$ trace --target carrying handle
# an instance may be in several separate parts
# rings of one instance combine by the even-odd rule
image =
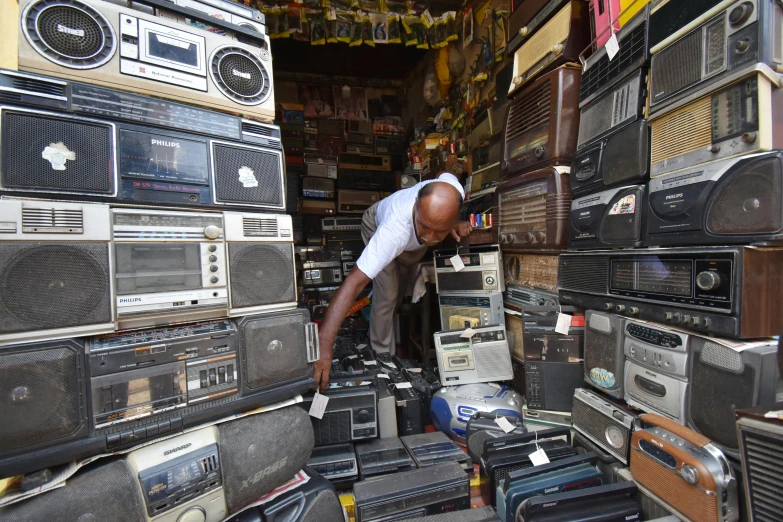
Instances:
[[[643,422],[650,425],[659,427],[668,431],[700,447],[713,443],[710,439],[688,428],[660,415],[652,413],[647,413],[640,416]]]

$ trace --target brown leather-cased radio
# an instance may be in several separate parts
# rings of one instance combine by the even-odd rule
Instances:
[[[569,178],[570,167],[547,167],[506,182],[498,188],[497,211],[499,230],[499,240],[502,250],[512,252],[556,252],[565,249],[567,240],[567,226],[570,212],[571,198]]]
[[[573,64],[568,64],[541,76],[518,94],[509,105],[503,140],[504,145],[502,167],[504,176],[510,176],[544,166],[555,165],[569,165],[577,147],[580,116],[579,105],[579,92],[581,69]]]

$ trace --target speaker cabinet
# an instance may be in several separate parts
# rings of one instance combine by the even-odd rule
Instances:
[[[623,400],[624,388],[624,345],[623,328],[625,320],[620,316],[593,311],[586,311],[585,316],[586,327],[584,337],[584,380],[588,383],[607,394],[619,400]]]
[[[0,202],[0,318],[0,345],[18,342],[61,338],[111,332],[115,328],[113,317],[112,265],[109,252],[110,226],[109,208],[105,205],[34,201],[4,200]]]
[[[313,364],[318,358],[317,330],[314,323],[310,323],[309,312],[305,309],[297,309],[291,311],[244,317],[237,321],[242,373],[242,392],[244,396],[262,392],[274,387],[308,380],[313,375]]]
[[[285,211],[286,205],[282,173],[284,172],[282,151],[277,149],[245,146],[237,144],[211,141],[213,167],[212,172],[215,189],[215,200],[217,204],[224,204],[263,206],[271,210]]]
[[[110,197],[116,195],[115,126],[109,122],[36,111],[9,108],[0,106],[0,136],[5,137],[0,145],[2,153],[2,169],[0,173],[0,190],[12,192],[25,190],[55,194],[71,194]]]

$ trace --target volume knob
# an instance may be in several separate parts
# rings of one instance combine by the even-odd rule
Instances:
[[[220,232],[221,232],[220,228],[214,225],[209,225],[204,229],[203,233],[206,238],[211,239],[216,239],[220,236]]]
[[[524,26],[525,27],[521,27],[519,31],[519,35],[523,37],[527,36],[527,35],[529,31],[528,27]]]
[[[699,481],[699,476],[698,472],[694,466],[688,465],[684,465],[681,469],[681,474],[684,480],[690,484],[695,484]]]
[[[698,274],[696,279],[696,283],[698,287],[702,290],[707,291],[712,290],[720,286],[721,280],[719,274],[712,272],[706,271]]]

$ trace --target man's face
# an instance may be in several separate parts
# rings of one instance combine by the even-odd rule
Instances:
[[[453,227],[455,221],[452,217],[445,215],[440,215],[436,212],[433,212],[429,205],[423,204],[417,200],[413,215],[415,231],[420,244],[430,247],[437,245],[449,234]]]

